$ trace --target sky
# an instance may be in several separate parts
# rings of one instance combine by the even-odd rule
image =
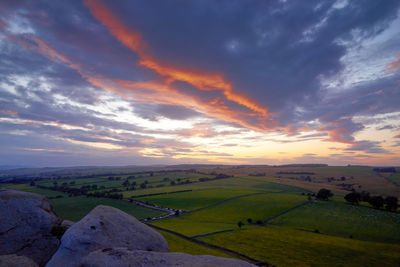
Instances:
[[[321,1],[267,0],[142,0],[122,1],[100,0],[46,1],[2,0],[0,4],[0,165],[47,166],[190,164],[200,163],[245,164],[324,163],[332,165],[400,165],[400,0]]]

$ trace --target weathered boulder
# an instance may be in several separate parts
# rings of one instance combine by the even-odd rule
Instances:
[[[234,259],[224,258],[206,255],[197,256],[181,253],[172,253],[152,252],[128,249],[126,248],[117,248],[113,249],[109,248],[95,251],[83,258],[78,266],[83,267],[106,267],[111,266],[128,267],[132,266],[151,267],[176,266],[199,267],[245,267],[256,266],[244,261]]]
[[[18,266],[29,267],[40,267],[32,260],[24,256],[19,256],[15,254],[12,254],[8,255],[1,255],[0,258],[0,267],[14,267]]]
[[[157,232],[139,221],[133,217],[118,209],[112,207],[100,205],[95,208],[91,212],[78,222],[74,224],[66,231],[62,237],[60,246],[46,266],[51,267],[77,266],[80,260],[89,253],[99,249],[119,247],[125,247],[131,249],[136,249],[150,251],[169,252],[167,241]]]
[[[0,223],[0,255],[11,254],[15,254],[25,256],[33,260],[39,265],[43,265],[50,259],[52,255],[57,249],[59,244],[59,240],[51,234],[51,230],[59,220],[52,208],[46,197],[36,194],[7,189],[0,189],[0,212],[1,216]]]

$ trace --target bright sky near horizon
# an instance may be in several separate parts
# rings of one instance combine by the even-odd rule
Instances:
[[[277,1],[237,0],[215,1],[210,0],[54,1],[5,0],[0,2],[0,165],[49,166],[178,164],[183,163],[266,164],[309,163],[380,165],[400,165],[400,0],[377,1],[372,0],[354,1]]]

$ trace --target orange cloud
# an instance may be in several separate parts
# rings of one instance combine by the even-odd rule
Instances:
[[[141,142],[139,143],[146,144],[152,144],[156,142],[154,139],[143,139],[139,141]]]
[[[93,15],[101,21],[110,31],[113,35],[117,37],[119,41],[132,50],[139,53],[143,53],[143,43],[141,42],[141,38],[140,34],[130,30],[125,27],[102,5],[97,1],[93,0],[85,0],[85,5],[88,6]]]
[[[397,56],[397,60],[394,61],[387,64],[387,71],[390,72],[397,70],[400,71],[400,51]]]
[[[108,88],[111,90],[130,99],[142,102],[152,102],[158,104],[170,104],[182,106],[196,110],[208,116],[228,122],[235,123],[244,127],[259,131],[265,131],[269,130],[265,125],[264,121],[257,124],[248,122],[248,118],[251,114],[232,109],[222,103],[217,98],[209,101],[196,96],[185,94],[178,90],[172,85],[152,81],[148,82],[134,82],[123,80],[114,80],[108,79],[110,83],[115,84],[118,89],[114,88]],[[95,84],[105,87],[104,81],[96,80]],[[126,89],[134,89],[134,95],[130,95],[131,91]],[[123,92],[120,90],[126,88]]]
[[[17,116],[18,114],[18,112],[16,112],[9,110],[0,110],[0,113],[12,116]]]
[[[208,116],[219,119],[226,122],[237,124],[256,131],[270,131],[272,127],[276,127],[276,122],[260,117],[260,114],[255,114],[233,109],[225,105],[223,101],[219,98],[209,100],[193,95],[186,94],[175,88],[173,84],[162,81],[155,81],[137,82],[107,78],[96,74],[92,71],[88,72],[80,65],[74,62],[66,56],[58,52],[44,41],[35,36],[29,35],[22,35],[23,38],[18,38],[12,37],[12,40],[18,43],[25,48],[42,54],[51,60],[55,62],[63,63],[74,69],[85,79],[94,86],[110,91],[127,99],[146,103],[150,102],[158,104],[165,104],[182,106],[196,110]],[[253,117],[258,118],[258,123],[248,121]],[[265,123],[269,123],[268,128]]]
[[[347,128],[350,126],[344,125],[346,123],[342,121],[336,121],[331,123],[325,127],[316,130],[320,132],[324,132],[328,133],[328,138],[324,140],[330,142],[337,142],[346,144],[351,145],[355,145],[356,143],[352,134],[355,130],[351,130]]]
[[[51,60],[55,62],[61,62],[66,64],[73,69],[77,70],[83,77],[82,69],[79,65],[75,64],[69,59],[65,56],[61,54],[54,49],[45,42],[39,38],[35,36],[29,34],[20,35],[24,38],[18,38],[14,36],[10,36],[9,39],[17,43],[26,49],[37,52],[43,55]]]
[[[268,114],[268,109],[258,104],[257,102],[242,94],[235,92],[230,82],[226,81],[222,75],[217,73],[212,73],[196,70],[189,70],[160,62],[152,56],[146,53],[145,48],[148,46],[143,42],[140,34],[128,28],[113,15],[109,12],[105,6],[94,0],[85,0],[85,4],[87,5],[94,16],[104,25],[109,29],[110,33],[114,36],[123,44],[139,55],[139,65],[152,70],[164,77],[167,84],[171,84],[175,81],[181,81],[190,84],[199,90],[206,91],[220,90],[227,99],[258,113],[259,116],[266,118]]]
[[[344,143],[353,145],[356,143],[348,138],[351,136],[347,128],[337,128],[329,130],[328,130],[328,137],[327,141]]]

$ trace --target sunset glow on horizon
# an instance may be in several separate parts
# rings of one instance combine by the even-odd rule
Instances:
[[[324,163],[332,165],[400,165],[400,1],[394,1],[194,1],[97,1],[91,0],[67,2],[39,1],[6,1],[0,2],[0,126],[1,144],[0,165],[43,166],[179,164],[185,163],[256,164]]]

